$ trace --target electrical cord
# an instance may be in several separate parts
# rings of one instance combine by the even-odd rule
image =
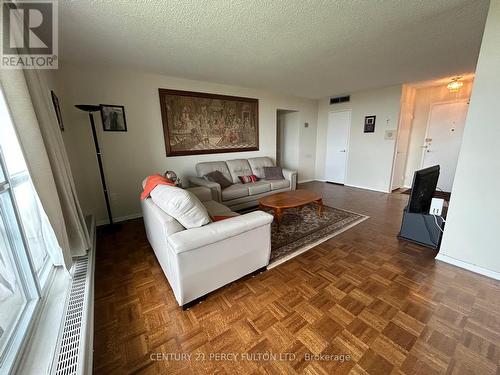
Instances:
[[[444,231],[438,223],[437,219],[437,215],[433,215],[435,214],[431,215],[435,218],[434,219],[436,225],[441,232],[444,233]],[[446,222],[444,218],[443,220],[442,216],[441,218],[444,223]]]
[[[433,244],[434,246],[438,247],[438,243],[434,242],[433,240],[432,233],[431,229],[430,229],[426,219],[423,217],[424,224],[428,233],[429,237],[429,239]]]

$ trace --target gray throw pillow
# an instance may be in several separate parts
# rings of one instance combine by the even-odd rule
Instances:
[[[232,182],[227,179],[223,174],[222,172],[218,171],[214,171],[205,175],[204,177],[209,181],[217,183],[221,186],[222,190],[232,185]]]
[[[264,167],[264,171],[265,179],[268,180],[283,180],[285,179],[282,172],[282,168],[280,167],[274,166],[276,167]]]

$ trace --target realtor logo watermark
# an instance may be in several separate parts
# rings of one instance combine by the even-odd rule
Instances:
[[[1,52],[1,68],[14,69],[58,69],[58,15],[57,0],[29,1],[18,0],[14,3],[8,0],[1,0],[2,23]]]

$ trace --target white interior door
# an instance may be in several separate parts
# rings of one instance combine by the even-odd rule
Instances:
[[[351,111],[340,111],[338,112],[330,112],[328,118],[327,141],[325,167],[324,175],[326,181],[344,184],[347,164],[348,146],[349,135],[351,122]]]
[[[432,106],[428,124],[427,135],[425,140],[422,167],[424,168],[435,165],[440,165],[440,176],[438,182],[438,188],[447,192],[451,192],[453,184],[457,163],[462,141],[463,134],[468,107],[467,102],[456,102],[452,103],[437,104]]]

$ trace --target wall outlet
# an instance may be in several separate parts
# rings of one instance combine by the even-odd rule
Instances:
[[[444,203],[444,199],[436,198],[432,198],[430,210],[430,212],[428,212],[432,215],[441,216]]]

